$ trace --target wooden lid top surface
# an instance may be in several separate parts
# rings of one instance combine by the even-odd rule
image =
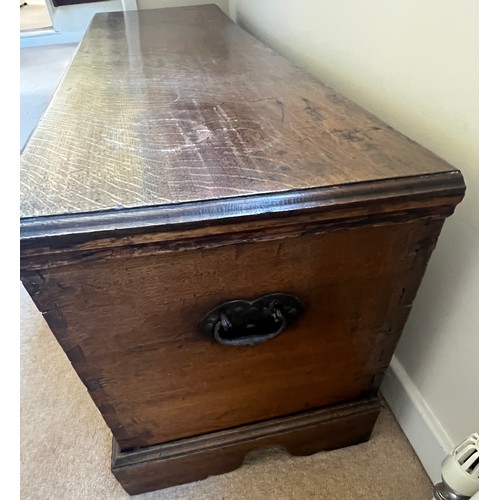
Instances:
[[[319,188],[457,172],[453,167],[322,84],[245,32],[214,6],[210,5],[96,15],[46,112],[21,156],[21,218],[27,219],[64,214],[81,214],[234,198],[242,196],[297,192]]]

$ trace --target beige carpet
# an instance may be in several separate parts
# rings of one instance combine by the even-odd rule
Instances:
[[[25,290],[21,286],[21,500],[87,500],[124,499],[128,497],[110,472],[111,435],[83,386]],[[370,442],[341,450],[319,453],[309,457],[291,457],[281,450],[264,450],[247,457],[245,465],[236,471],[194,483],[134,497],[139,500],[302,500],[310,498],[336,500],[430,500],[433,487],[389,410],[385,409],[382,413]]]

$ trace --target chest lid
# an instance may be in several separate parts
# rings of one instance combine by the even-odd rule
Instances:
[[[296,210],[303,211],[334,204],[353,196],[360,203],[390,194],[410,199],[423,190],[428,198],[448,194],[462,195],[465,187],[459,171],[321,83],[246,33],[213,5],[127,12],[97,13],[46,112],[21,156],[21,236],[25,238],[53,234],[156,225],[171,221],[210,221],[227,217],[260,216]]]

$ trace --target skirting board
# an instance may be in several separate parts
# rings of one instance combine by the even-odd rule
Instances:
[[[381,392],[399,424],[421,462],[434,485],[441,480],[441,464],[446,455],[456,446],[446,432],[407,373],[395,355],[388,369],[381,387]]]
[[[39,30],[21,34],[20,39],[20,49],[24,48],[44,46],[59,44],[79,43],[82,39],[85,31],[79,32],[72,32],[62,33],[52,30]]]

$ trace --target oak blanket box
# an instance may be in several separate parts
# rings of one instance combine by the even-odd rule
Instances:
[[[96,14],[71,64],[21,158],[21,279],[113,434],[112,471],[127,492],[134,494],[192,481],[237,468],[250,450],[278,444],[297,456],[359,443],[369,438],[379,412],[378,391],[445,219],[451,215],[466,191],[461,172],[312,77],[246,33],[213,5],[203,6]]]

